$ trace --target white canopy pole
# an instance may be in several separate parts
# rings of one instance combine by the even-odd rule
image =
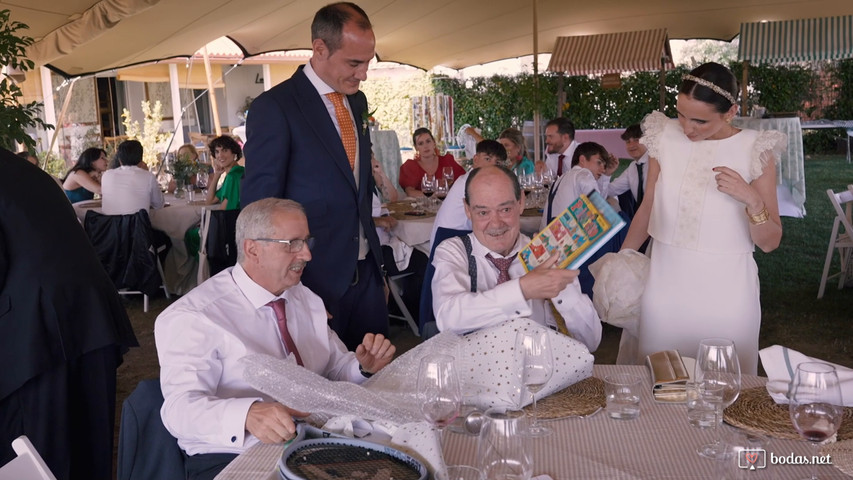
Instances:
[[[534,90],[535,107],[534,111],[533,120],[534,156],[534,162],[539,161],[540,157],[541,140],[540,135],[540,113],[538,107],[539,86],[538,67],[538,10],[537,8],[538,0],[532,0],[533,8],[533,50]]]
[[[180,85],[178,74],[177,64],[169,64],[169,72],[171,99],[174,130],[174,135],[172,144],[179,147],[185,143],[185,138],[183,134],[182,121],[183,109],[181,108]]]
[[[212,116],[214,123],[215,132],[217,136],[221,136],[222,132],[218,114],[218,109],[214,87],[214,83],[212,79],[209,57],[206,45],[202,50],[208,87],[209,96],[212,113]]]

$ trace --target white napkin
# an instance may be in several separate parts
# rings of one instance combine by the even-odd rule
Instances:
[[[843,406],[853,407],[853,369],[810,357],[798,352],[779,345],[775,345],[759,351],[762,365],[767,374],[768,380],[766,387],[768,392],[777,404],[788,404],[787,396],[792,379],[798,365],[805,362],[822,362],[835,366],[841,387],[842,401]]]

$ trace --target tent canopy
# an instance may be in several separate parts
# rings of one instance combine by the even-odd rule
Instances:
[[[754,63],[780,63],[819,60],[833,60],[853,57],[853,15],[769,22],[747,23],[742,24],[738,55],[739,60],[745,60]]]
[[[379,58],[428,69],[438,65],[455,68],[533,53],[532,1],[538,1],[539,53],[552,51],[557,37],[667,28],[670,38],[709,38],[730,40],[738,34],[741,23],[853,14],[853,3],[849,0],[718,0],[712,3],[677,0],[658,0],[651,2],[612,0],[567,3],[563,0],[444,0],[436,3],[419,0],[357,0],[373,21]],[[77,76],[179,56],[190,56],[205,44],[223,35],[232,38],[248,56],[278,50],[310,48],[310,23],[320,2],[301,0],[33,0],[12,2],[0,0],[0,9],[9,9],[13,19],[30,25],[29,35],[37,40],[27,53],[38,65],[45,65],[66,76]]]
[[[548,67],[548,71],[563,72],[572,75],[618,73],[624,71],[656,71],[662,69],[662,58],[667,69],[673,68],[672,56],[665,28],[653,30],[567,37],[557,37]]]

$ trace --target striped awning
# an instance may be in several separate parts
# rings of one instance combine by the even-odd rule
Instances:
[[[819,60],[833,60],[853,57],[853,15],[843,16],[783,21],[748,23],[741,23],[738,59],[756,63],[780,63]]]
[[[662,58],[667,68],[673,68],[671,51],[666,29],[579,36],[557,37],[547,71],[564,72],[568,75],[579,75],[617,73],[628,71],[656,71],[662,68]]]

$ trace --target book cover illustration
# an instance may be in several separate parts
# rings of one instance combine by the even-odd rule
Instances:
[[[576,269],[581,265],[607,241],[624,227],[626,223],[598,192],[593,191],[588,195],[582,195],[573,202],[542,231],[535,235],[531,241],[518,254],[526,271],[531,270],[555,254],[560,256],[557,265],[561,268]]]

